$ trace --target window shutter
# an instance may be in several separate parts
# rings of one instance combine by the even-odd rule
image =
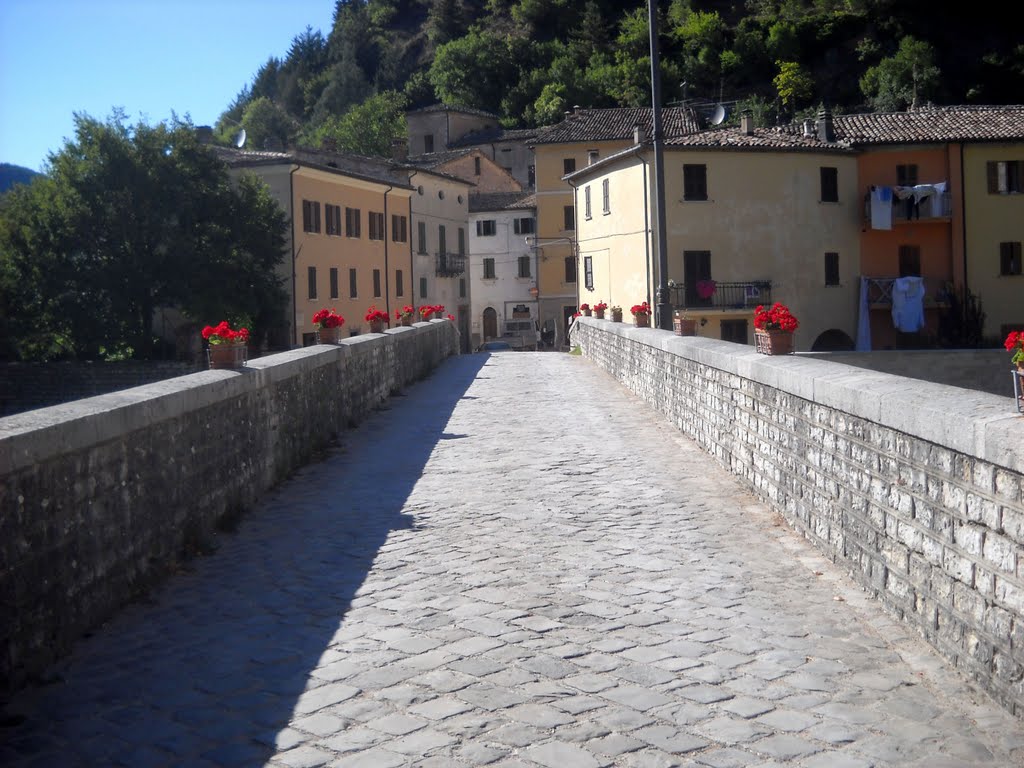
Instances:
[[[988,193],[998,193],[998,163],[991,161],[986,163],[987,171]]]

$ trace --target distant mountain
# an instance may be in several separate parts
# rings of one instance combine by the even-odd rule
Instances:
[[[16,184],[30,182],[38,173],[28,168],[8,163],[0,163],[0,195]]]

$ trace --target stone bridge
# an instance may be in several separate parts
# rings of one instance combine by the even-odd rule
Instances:
[[[886,595],[891,577],[870,568],[892,546],[875,537],[872,555],[847,531],[840,554],[830,549],[835,529],[801,513],[788,482],[771,468],[785,460],[744,435],[772,435],[767,410],[800,412],[805,402],[780,388],[781,368],[813,364],[799,359],[722,361],[730,345],[667,338],[662,332],[606,328],[596,322],[579,327],[576,339],[588,356],[519,352],[445,357],[449,346],[419,329],[433,374],[384,381],[383,402],[356,427],[319,446],[313,461],[248,501],[245,515],[201,535],[201,554],[76,643],[70,652],[9,694],[0,724],[0,764],[15,766],[636,766],[968,767],[1024,765],[1024,729],[1013,713],[1021,683],[999,679],[996,665],[1020,664],[1021,627],[1002,593],[989,595],[975,638],[988,639],[990,678],[950,656],[944,635],[928,645],[912,611]],[[711,379],[688,409],[700,418],[667,420],[644,402],[660,387],[662,412],[682,408],[683,397],[659,379],[668,360],[681,380]],[[995,507],[1003,537],[1021,499],[1001,497],[1014,472],[997,464],[980,496]],[[344,350],[292,352],[286,364],[317,380],[311,391],[325,394],[316,355],[340,356],[329,365],[352,368]],[[803,446],[808,465],[821,466],[825,451],[844,452],[824,429]],[[202,387],[246,386],[246,374],[199,373]],[[725,398],[751,416],[725,439]],[[241,408],[208,394],[207,406],[258,422]],[[951,590],[949,614],[967,620],[966,594]],[[310,390],[290,383],[275,402],[302,400]],[[357,419],[343,408],[316,408],[318,419]],[[391,339],[374,347],[379,365],[401,371],[387,356]],[[947,552],[971,548],[951,523]],[[987,540],[985,528],[971,575],[982,572]],[[830,493],[823,479],[816,505],[827,518]],[[1005,628],[984,623],[996,607],[1007,615]],[[911,501],[928,495],[907,476]],[[262,395],[233,391],[254,409]],[[911,593],[935,599],[907,575]],[[810,391],[809,412],[827,407]],[[892,452],[911,439],[900,431]],[[1016,573],[992,584],[1013,585]]]

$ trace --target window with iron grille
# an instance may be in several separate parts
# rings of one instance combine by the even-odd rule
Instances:
[[[705,201],[708,199],[707,188],[707,170],[706,165],[700,164],[684,164],[683,168],[684,196],[684,201]]]
[[[483,279],[496,279],[495,264],[495,258],[483,258]]]
[[[838,202],[838,169],[834,167],[820,167],[820,198],[821,202]]]
[[[839,260],[839,256],[838,252],[826,252],[824,255],[825,277],[825,285],[830,286],[838,286],[840,283]]]
[[[339,298],[338,268],[331,267],[329,271],[329,280],[330,298],[335,299]]]
[[[1022,257],[1021,242],[1017,241],[1013,242],[1004,242],[1000,243],[1000,275],[1005,276],[1022,274]]]
[[[346,207],[345,212],[346,225],[345,225],[347,237],[354,238],[359,238],[361,235],[361,213],[360,209],[350,208]]]
[[[340,220],[340,206],[329,204],[325,204],[325,231],[327,235],[332,235],[339,236],[342,234]]]
[[[593,271],[592,256],[585,256],[584,259],[585,281],[585,287],[589,290],[593,290],[594,286],[593,277]]]
[[[528,278],[531,276],[530,261],[530,256],[520,256],[518,259],[518,278]]]
[[[309,233],[320,233],[320,203],[317,201],[302,200],[303,216],[303,231]]]
[[[316,267],[311,266],[307,268],[308,290],[308,299],[317,299],[317,282]]]

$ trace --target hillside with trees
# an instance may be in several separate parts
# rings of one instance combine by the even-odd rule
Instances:
[[[439,101],[494,112],[508,128],[550,125],[575,105],[590,107],[643,106],[650,103],[647,4],[638,0],[336,0],[333,27],[325,32],[308,28],[296,36],[284,59],[269,57],[223,113],[216,130],[225,143],[244,125],[251,149],[320,144],[327,137],[350,151],[386,155],[392,137],[404,135],[404,112]],[[1016,104],[1024,87],[1024,47],[1014,26],[994,12],[945,14],[938,4],[917,0],[673,0],[661,3],[659,24],[664,102],[724,102],[754,111],[759,124],[786,123],[826,104],[838,112],[902,110],[925,104]]]

